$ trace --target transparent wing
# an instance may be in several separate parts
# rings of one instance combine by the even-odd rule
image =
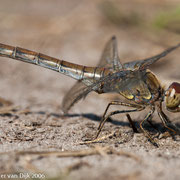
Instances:
[[[82,83],[83,82],[77,81],[73,87],[67,92],[63,99],[62,104],[62,109],[65,114],[68,113],[69,109],[77,102],[82,98],[84,98],[88,95],[89,91],[88,93],[83,93],[87,90],[87,86]]]
[[[98,67],[104,67],[111,68],[115,70],[120,69],[122,69],[123,66],[122,65],[119,58],[118,53],[117,40],[115,36],[113,36],[107,43],[102,54],[101,58],[99,62]]]
[[[98,82],[91,85],[92,86],[88,86],[84,85],[81,81],[77,81],[79,82],[76,82],[72,88],[67,92],[63,99],[62,104],[62,109],[65,114],[67,114],[71,107],[76,103],[83,98],[84,98],[92,91],[96,89],[96,85],[98,90],[98,87],[100,87],[100,82],[102,81],[98,81]]]
[[[99,62],[97,66],[99,67],[103,67],[110,68],[114,70],[118,69],[122,69],[122,64],[121,64],[118,56],[117,41],[115,36],[113,36],[107,43],[102,54]],[[67,113],[71,107],[81,99],[86,97],[90,91],[86,90],[88,89],[87,86],[82,83],[82,82],[79,81],[75,83],[75,84],[66,94],[63,99],[62,104],[62,109],[64,113]],[[93,91],[93,89],[90,90]]]
[[[138,69],[147,69],[148,67],[149,66],[154,63],[158,61],[160,59],[168,54],[177,48],[180,47],[180,43],[175,46],[173,46],[164,51],[159,54],[149,58],[143,60],[139,60],[131,62],[130,62],[123,64],[123,66],[125,69],[129,69],[133,70]]]
[[[81,96],[82,97],[92,91],[96,91],[100,93],[115,92],[124,94],[128,96],[131,95],[135,96],[138,95],[137,87],[147,89],[147,87],[143,87],[144,85],[144,78],[146,78],[146,71],[142,71],[134,70],[136,71],[127,70],[123,70],[125,71],[120,71],[113,73],[110,74],[103,78],[102,78],[93,84],[89,86],[87,86],[87,88],[82,91]],[[148,93],[147,92],[143,91],[144,95]],[[129,93],[130,91],[130,95]]]

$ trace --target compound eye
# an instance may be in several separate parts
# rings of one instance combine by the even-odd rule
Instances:
[[[180,110],[180,84],[176,82],[175,82],[171,84],[165,94],[166,98],[166,106],[169,111],[175,112],[179,112]]]
[[[174,89],[175,93],[180,93],[180,84],[176,82],[173,82],[169,87],[169,89]]]
[[[171,98],[175,98],[176,97],[175,92],[176,94],[176,91],[173,87],[172,90],[170,92],[170,96]]]

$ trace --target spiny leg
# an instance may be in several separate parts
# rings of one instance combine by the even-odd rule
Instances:
[[[133,121],[132,120],[131,116],[128,114],[126,114],[126,116],[129,122],[132,129],[133,129],[134,133],[138,133],[138,131]]]
[[[106,108],[103,115],[100,123],[98,129],[99,131],[99,127],[100,128],[103,121],[110,106],[113,105],[118,105],[130,107],[133,107],[137,109],[137,108],[141,108],[144,109],[144,107],[142,108],[141,106],[127,103],[122,102],[118,101],[113,101],[109,103]]]
[[[164,113],[165,112],[158,112],[158,114],[165,128],[167,128],[169,133],[174,141],[175,140],[176,140],[175,134],[177,134],[177,131],[179,135],[180,133],[180,131],[176,128],[178,127],[176,127],[171,123],[169,119]]]
[[[143,121],[141,121],[140,126],[140,127],[144,134],[148,137],[150,141],[154,146],[158,147],[158,144],[153,140],[151,136],[143,127],[144,122],[149,120],[152,116],[152,114],[153,114],[155,110],[154,106],[153,105],[151,111],[147,114]]]
[[[133,112],[140,111],[144,109],[144,107],[141,107],[137,106],[139,107],[134,109],[128,110],[120,110],[122,111],[118,110],[114,111],[109,113],[106,117],[102,119],[100,124],[98,128],[98,131],[95,137],[96,140],[99,135],[105,123],[109,117],[116,114],[127,113]]]
[[[167,116],[162,110],[162,104],[161,104],[157,107],[159,107],[158,110],[158,114],[160,118],[163,123],[164,127],[165,127],[171,132],[173,132],[173,134],[180,134],[180,129],[173,124],[171,122]]]
[[[158,112],[158,114],[163,123],[164,127],[165,127],[171,132],[173,132],[173,134],[180,134],[180,129],[171,123],[169,119],[162,110],[161,112]]]
[[[151,115],[150,119],[147,120],[147,121],[154,130],[158,133],[157,138],[159,136],[161,132],[160,132],[156,126],[151,122],[152,117]]]
[[[138,133],[139,132],[134,123],[132,120],[131,116],[128,114],[126,114],[126,115],[131,127],[135,133]],[[160,133],[153,123],[149,120],[151,119],[148,119],[147,121],[153,129],[154,129],[159,133]]]

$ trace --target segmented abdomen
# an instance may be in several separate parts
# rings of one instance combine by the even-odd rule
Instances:
[[[96,67],[89,67],[76,64],[54,58],[43,54],[32,51],[18,47],[15,47],[3,44],[0,44],[0,56],[2,56],[18,60],[25,62],[30,63],[44,67],[59,72],[63,74],[71,77],[77,80],[82,80],[90,78],[94,80],[96,80],[110,73],[110,71],[108,69]]]

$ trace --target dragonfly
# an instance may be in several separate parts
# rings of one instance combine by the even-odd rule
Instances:
[[[174,82],[166,89],[161,85],[159,80],[153,72],[148,67],[167,55],[171,52],[180,47],[180,43],[167,49],[164,51],[152,57],[140,60],[131,61],[123,64],[119,58],[117,40],[114,35],[106,44],[99,62],[96,67],[83,66],[48,56],[37,52],[22,48],[3,44],[0,44],[0,56],[6,57],[44,67],[68,76],[77,80],[76,84],[72,87],[64,97],[62,103],[62,110],[67,114],[71,107],[80,100],[86,97],[90,92],[94,91],[99,94],[106,93],[117,93],[121,96],[125,97],[129,102],[117,101],[113,101],[109,102],[105,110],[99,125],[95,139],[97,139],[106,121],[112,116],[116,114],[126,114],[129,120],[131,120],[129,113],[141,111],[149,107],[149,111],[140,123],[140,128],[148,139],[153,145],[158,147],[157,142],[153,139],[148,131],[143,127],[146,121],[150,123],[154,112],[157,111],[163,125],[173,134],[180,134],[179,128],[171,122],[167,115],[163,112],[162,103],[165,102],[166,109],[171,112],[180,112],[180,83]],[[123,110],[118,110],[107,113],[111,105],[117,105],[127,107]]]

